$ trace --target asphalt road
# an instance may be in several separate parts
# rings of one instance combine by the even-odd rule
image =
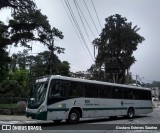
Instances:
[[[41,132],[73,132],[80,133],[85,132],[106,133],[111,133],[109,132],[118,133],[133,133],[131,132],[137,133],[141,132],[148,133],[155,133],[160,132],[160,108],[156,108],[152,113],[143,115],[137,116],[133,119],[124,119],[123,117],[119,117],[115,119],[104,118],[102,119],[88,119],[82,120],[77,124],[71,125],[64,122],[66,121],[60,122],[62,123],[57,124],[51,121],[0,121],[0,124],[16,124],[16,127],[18,123],[19,124],[22,126],[26,126],[26,125],[31,127],[34,126],[38,126],[42,128],[43,129]],[[35,133],[33,132],[38,132],[40,131],[23,131],[26,132],[30,132]],[[150,129],[146,129],[146,127],[152,128]],[[159,130],[156,130],[156,127],[159,128]],[[135,128],[134,130],[132,129],[131,131],[131,128]],[[16,131],[10,131],[13,132],[18,132]],[[5,132],[9,132],[7,131],[2,131]],[[145,130],[142,129],[144,128]]]

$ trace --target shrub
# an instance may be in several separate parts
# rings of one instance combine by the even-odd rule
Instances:
[[[24,101],[19,101],[17,104],[17,111],[20,112],[24,112],[26,108],[26,102]]]

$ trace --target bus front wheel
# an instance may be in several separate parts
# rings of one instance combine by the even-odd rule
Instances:
[[[78,123],[80,118],[80,113],[76,110],[75,109],[71,110],[71,112],[69,114],[69,116],[67,122],[71,123],[72,124]]]
[[[129,108],[128,111],[127,115],[129,119],[135,118],[134,117],[134,109],[133,108]]]

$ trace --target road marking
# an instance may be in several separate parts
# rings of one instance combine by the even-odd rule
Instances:
[[[17,124],[21,121],[0,121],[0,124]]]

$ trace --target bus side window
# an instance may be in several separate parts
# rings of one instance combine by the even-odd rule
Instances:
[[[123,98],[126,99],[133,99],[133,89],[129,88],[123,88]]]
[[[122,88],[118,87],[113,87],[113,98],[117,99],[121,99],[122,97]]]
[[[143,90],[143,92],[144,92],[142,96],[143,98],[143,100],[149,100],[150,95],[148,90]]]
[[[106,94],[107,92],[106,97],[107,98],[113,98],[113,93],[112,95],[113,90],[113,87],[109,86],[105,86],[105,91],[107,91]]]
[[[133,97],[134,95],[133,99],[137,100],[141,100],[141,90],[137,89],[133,89]]]
[[[66,95],[66,93],[65,93],[67,90],[67,85],[63,83],[62,83],[59,81],[55,81],[51,82],[51,84],[49,94],[49,98],[52,99],[54,97],[65,97]]]
[[[148,91],[148,100],[151,100],[152,99],[151,92],[152,91]]]
[[[85,96],[88,97],[92,97],[93,98],[98,97],[98,88],[96,87],[99,87],[94,84],[88,83],[86,83],[85,86]]]
[[[107,94],[107,91],[104,90],[106,90],[104,86],[100,86],[99,91],[99,97],[101,98],[105,98]]]
[[[72,81],[71,83],[70,81],[69,92],[69,96],[72,97],[76,97],[77,95],[78,88],[77,83]]]
[[[58,86],[60,97],[65,97],[65,93],[67,86],[62,84],[61,84]]]
[[[60,97],[61,96],[60,87],[58,84],[56,84],[52,91],[51,96],[52,97]]]

